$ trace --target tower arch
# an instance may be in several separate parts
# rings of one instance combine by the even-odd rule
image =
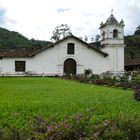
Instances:
[[[115,29],[113,31],[113,38],[118,38],[118,31],[119,30]]]

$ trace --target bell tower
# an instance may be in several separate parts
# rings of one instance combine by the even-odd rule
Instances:
[[[109,62],[111,62],[112,66],[110,67],[112,67],[111,71],[114,73],[115,72],[124,71],[124,46],[125,48],[124,39],[124,22],[122,19],[119,23],[116,19],[113,14],[113,11],[111,11],[111,14],[109,18],[108,17],[105,23],[101,22],[100,26],[101,40],[100,42],[102,47],[102,51],[108,53],[109,57]]]

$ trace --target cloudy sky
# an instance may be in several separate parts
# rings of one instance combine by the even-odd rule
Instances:
[[[109,17],[111,13],[111,9],[114,9],[113,12],[114,15],[118,21],[124,18],[125,26],[125,35],[132,34],[135,30],[138,25],[140,25],[140,0],[0,0],[0,26],[10,30],[16,31],[29,38],[30,39],[32,38],[42,40],[48,40],[52,37],[52,32],[56,26],[63,24],[68,24],[73,34],[79,37],[87,35],[89,38],[94,37],[98,34],[100,34],[99,28],[101,21],[105,22],[108,17]]]

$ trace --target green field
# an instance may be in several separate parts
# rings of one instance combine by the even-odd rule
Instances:
[[[136,115],[140,115],[140,103],[133,99],[133,91],[129,91],[120,89],[91,85],[78,83],[78,82],[71,81],[59,79],[44,77],[46,78],[0,78],[0,128],[7,126],[12,126],[20,128],[30,128],[31,123],[35,116],[41,116],[45,118],[48,118],[53,116],[57,118],[58,120],[63,118],[65,115],[72,116],[79,112],[83,112],[88,109],[92,109],[96,112],[94,114],[95,120],[100,120],[109,119],[119,115],[124,114],[132,116]]]

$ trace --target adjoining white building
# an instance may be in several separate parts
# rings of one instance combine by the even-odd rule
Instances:
[[[104,72],[109,71],[114,73],[119,72],[119,73],[124,71],[124,46],[125,48],[124,41],[124,23],[122,19],[119,23],[115,18],[112,13],[105,23],[102,22],[100,26],[101,35],[100,48],[99,48],[92,44],[92,45],[83,41],[75,36],[72,35],[68,36],[57,42],[40,49],[34,50],[16,50],[4,52],[0,52],[0,73],[3,74],[8,75],[28,73],[37,74],[53,75],[74,74],[83,74],[85,69],[91,69],[94,73],[99,74]]]

